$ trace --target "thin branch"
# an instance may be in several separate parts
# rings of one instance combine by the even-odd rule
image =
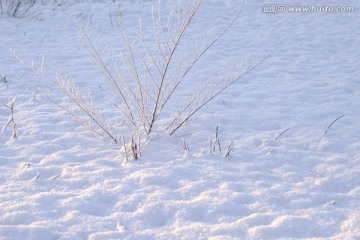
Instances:
[[[87,122],[83,117],[68,107],[59,103],[53,99],[50,95],[39,88],[22,80],[22,78],[16,73],[15,73],[18,78],[27,85],[36,91],[40,93],[53,103],[70,114],[72,116],[84,127],[100,136],[104,137],[106,136],[110,138],[115,142],[117,142],[116,137],[112,135],[108,126],[103,117],[97,111],[97,110],[90,100],[84,96],[71,80],[65,77],[61,76],[53,66],[49,62],[48,64],[55,73],[56,75],[55,79],[54,79],[38,69],[36,69],[32,63],[31,65],[21,58],[12,50],[12,54],[21,62],[42,77],[55,85],[61,92],[66,95],[70,101],[78,107],[80,111],[86,115],[96,126],[98,126],[103,133],[101,133],[90,125]]]
[[[22,12],[22,16],[24,16],[27,11],[32,7],[33,7],[36,2],[36,0],[35,0]]]
[[[18,10],[21,3],[21,1],[19,0],[16,5],[14,10],[12,14],[12,17],[17,17],[15,16]]]
[[[104,79],[108,81],[113,88],[112,88],[116,93],[119,97],[124,103],[129,113],[130,121],[133,123],[135,123],[134,117],[130,106],[124,94],[120,88],[112,74],[100,56],[94,44],[91,40],[89,36],[83,28],[77,23],[78,27],[78,28],[84,39],[86,43],[89,47],[89,49],[85,48],[88,52],[89,56],[93,57],[94,63],[97,68],[104,78]]]
[[[228,83],[211,95],[206,99],[198,106],[183,119],[170,133],[170,135],[174,134],[185,122],[197,112],[201,109],[208,103],[216,97],[221,93],[238,81],[251,72],[267,59],[274,53],[272,52],[267,55],[260,61],[252,67],[245,71],[246,72],[241,73],[229,81],[228,82]],[[228,76],[228,78],[230,77],[232,76]]]
[[[185,23],[182,27],[181,30],[178,35],[173,47],[171,51],[167,62],[164,69],[162,77],[160,81],[160,85],[157,93],[156,98],[154,109],[151,118],[151,123],[148,132],[150,133],[152,129],[153,125],[156,120],[158,114],[158,109],[160,105],[159,101],[162,94],[162,90],[165,80],[168,71],[174,55],[178,48],[180,42],[184,36],[186,31],[187,30],[189,25],[193,18],[200,8],[202,6],[203,0],[199,0],[192,10],[188,19],[186,19]]]
[[[178,82],[174,87],[171,92],[168,96],[163,105],[165,106],[165,105],[175,91],[182,81],[188,74],[199,61],[209,49],[225,35],[233,26],[236,22],[240,16],[241,12],[242,13],[243,4],[242,2],[242,6],[230,24],[214,39],[199,53],[189,65],[189,66],[183,74]]]

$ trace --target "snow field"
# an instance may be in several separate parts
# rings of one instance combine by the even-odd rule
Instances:
[[[9,48],[16,49],[17,53],[27,59],[39,62],[43,53],[63,72],[71,74],[82,88],[91,91],[94,97],[111,119],[115,117],[101,97],[111,93],[87,62],[79,45],[80,38],[71,15],[77,17],[81,23],[87,23],[113,42],[119,37],[116,21],[110,19],[120,12],[131,34],[137,30],[138,18],[146,19],[153,3],[149,1],[118,1],[113,3],[97,1],[92,3],[77,3],[59,6],[53,11],[53,5],[37,5],[22,19],[0,18],[1,39],[0,52],[0,75],[7,74],[8,84],[0,83],[0,100],[3,104],[18,93],[18,98],[15,104],[15,118],[19,134],[18,141],[8,141],[12,133],[8,128],[0,137],[0,239],[266,239],[360,239],[360,211],[359,207],[360,181],[359,101],[360,96],[359,3],[355,1],[309,1],[309,5],[333,4],[356,6],[354,13],[288,13],[269,14],[261,12],[261,6],[272,1],[245,2],[239,22],[207,56],[192,77],[210,72],[215,66],[223,67],[247,58],[254,62],[273,50],[277,49],[273,55],[257,69],[212,102],[174,136],[170,137],[162,131],[167,119],[160,120],[139,162],[125,162],[118,145],[100,140],[72,121],[70,117],[17,80],[10,68],[15,68],[25,81],[30,80],[46,85],[18,63],[10,53]],[[213,20],[222,24],[239,6],[239,2],[234,0],[221,1],[209,0],[194,25],[193,32],[209,29],[209,23]],[[210,139],[215,137],[215,126],[219,126],[219,137],[224,151],[209,154]],[[8,110],[0,106],[0,126],[7,121]],[[192,85],[189,81],[174,99],[175,104]],[[222,155],[232,140],[235,148],[227,159]],[[180,144],[183,140],[190,146],[190,152],[185,154]],[[341,115],[345,116],[333,124],[325,135],[326,128]],[[304,3],[283,0],[285,5]],[[169,116],[173,111],[169,108],[163,115]],[[143,20],[145,28],[151,23]]]

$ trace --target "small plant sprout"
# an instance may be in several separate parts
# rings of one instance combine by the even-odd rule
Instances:
[[[5,108],[9,109],[10,113],[10,115],[5,125],[3,126],[2,133],[6,130],[9,125],[12,124],[13,134],[12,132],[11,140],[17,140],[17,131],[16,124],[14,118],[14,108],[15,102],[17,98],[17,96],[16,96],[6,104],[1,103]]]
[[[141,149],[142,151],[141,144],[141,135],[138,135],[138,140],[136,143],[133,136],[131,139],[130,143],[126,144],[124,136],[122,137],[123,149],[124,154],[126,162],[130,160],[131,159],[137,160],[140,158],[141,154]],[[130,151],[130,158],[128,154]]]
[[[325,132],[324,133],[324,137],[335,122],[336,122],[345,116],[346,115],[341,115],[343,116],[340,116],[337,118],[332,122],[331,123],[327,128]]]
[[[216,128],[215,141],[213,145],[213,138],[211,138],[210,143],[210,154],[211,154],[216,151],[216,147],[217,148],[219,149],[217,150],[221,152],[222,151],[221,148],[220,140],[218,136],[218,125]]]
[[[187,144],[185,140],[184,140],[180,143],[183,149],[185,154],[188,154],[190,151],[189,145]]]
[[[320,150],[321,145],[323,140],[326,139],[326,136],[332,126],[339,120],[345,116],[346,115],[342,115],[338,117],[330,123],[324,132],[319,141],[317,148],[317,150]]]
[[[288,128],[284,130],[279,134],[278,134],[272,142],[272,145],[274,145],[281,137],[282,136],[292,128]],[[270,154],[274,153],[273,152],[273,149],[271,149],[269,153]]]
[[[233,149],[233,142],[232,140],[228,147],[227,151],[225,155],[225,157],[229,157],[230,155],[230,153]]]
[[[124,153],[126,161],[128,161],[127,150],[125,142],[124,136],[122,137],[123,145]]]
[[[140,150],[138,144],[135,142],[134,141],[133,137],[131,140],[131,145],[132,155],[134,160],[138,160],[140,153],[139,155]]]
[[[7,78],[6,74],[5,76],[4,74],[0,79],[0,83],[8,84],[6,83],[8,83]]]

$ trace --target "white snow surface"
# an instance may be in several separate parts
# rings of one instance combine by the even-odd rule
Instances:
[[[196,68],[193,77],[249,59],[254,63],[270,52],[275,51],[266,61],[199,112],[174,136],[170,136],[163,130],[164,122],[158,122],[149,142],[138,161],[125,161],[120,146],[101,139],[77,124],[65,113],[39,94],[35,93],[16,77],[14,70],[26,81],[47,84],[15,59],[8,49],[13,48],[22,57],[39,63],[44,54],[62,73],[71,75],[82,89],[89,90],[105,112],[110,110],[102,100],[103,95],[110,94],[80,47],[80,38],[74,18],[82,25],[88,25],[115,45],[121,32],[116,19],[120,14],[130,32],[136,32],[141,18],[145,29],[151,26],[151,8],[157,1],[124,0],[120,1],[76,1],[60,4],[38,3],[21,18],[0,18],[0,76],[7,75],[7,83],[0,82],[0,102],[6,103],[18,94],[13,112],[18,131],[18,140],[11,140],[11,128],[7,128],[0,136],[0,240],[21,239],[95,240],[106,239],[360,239],[360,26],[360,2],[348,0],[268,1],[244,1],[241,16],[231,30],[207,55],[204,61]],[[230,19],[242,5],[242,0],[208,0],[192,26],[191,34],[200,33]],[[290,5],[312,5],[355,6],[353,13],[262,13],[262,5],[274,3]],[[217,125],[223,152],[209,153],[210,138],[214,138]],[[9,110],[0,105],[0,127],[8,121]],[[235,146],[229,157],[223,157],[231,140]],[[180,144],[183,140],[190,146],[190,152],[185,154]],[[171,106],[164,113],[163,120],[171,113]],[[181,91],[173,101],[181,101]],[[181,87],[185,90],[193,85],[188,83]],[[324,133],[332,122],[343,114],[328,130]]]

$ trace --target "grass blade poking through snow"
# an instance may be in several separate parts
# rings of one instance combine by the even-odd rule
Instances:
[[[344,117],[346,115],[343,115],[337,118],[332,122],[331,123],[327,128],[325,132],[324,131],[324,136],[325,136],[333,124],[337,121]]]
[[[284,134],[291,129],[289,128],[286,129],[277,136],[274,141],[276,141]]]

